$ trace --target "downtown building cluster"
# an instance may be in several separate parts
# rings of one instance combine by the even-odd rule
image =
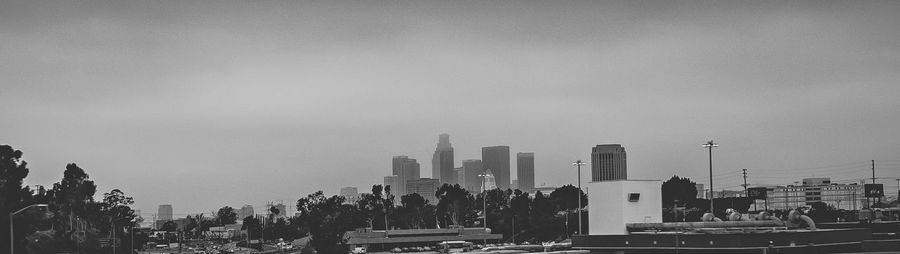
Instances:
[[[384,176],[384,186],[390,186],[392,194],[397,198],[408,194],[417,193],[431,203],[436,203],[435,191],[444,184],[457,185],[471,192],[479,192],[496,188],[503,189],[517,189],[528,192],[534,191],[534,152],[522,152],[516,154],[517,169],[516,167],[517,180],[511,180],[511,154],[509,146],[490,146],[481,148],[482,153],[481,159],[461,159],[461,165],[457,166],[453,148],[448,134],[440,134],[432,159],[431,178],[421,178],[421,165],[416,159],[403,155],[393,156],[392,161],[391,175]],[[352,194],[348,192],[346,197],[350,198]]]
[[[512,179],[511,157],[512,153],[509,146],[487,146],[481,148],[481,158],[461,159],[461,165],[457,166],[453,147],[448,134],[440,134],[431,161],[432,178],[421,178],[421,165],[416,159],[403,155],[393,156],[391,174],[383,177],[383,184],[390,187],[395,198],[414,193],[418,194],[434,205],[437,201],[435,191],[444,184],[457,185],[471,192],[480,192],[492,189],[516,189],[526,192],[532,193],[541,188],[535,187],[535,154],[531,152],[516,152],[515,157],[515,167],[516,180]],[[618,144],[603,144],[592,148],[591,177],[592,181],[618,180],[627,179],[625,148]],[[355,187],[346,187],[341,189],[341,195],[350,200],[359,197]]]

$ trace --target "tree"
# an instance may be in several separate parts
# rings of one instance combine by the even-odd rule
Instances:
[[[388,219],[385,215],[394,209],[394,197],[390,191],[390,186],[373,185],[371,194],[367,193],[362,194],[357,202],[356,207],[360,216],[365,219],[367,225],[374,229],[378,228],[383,229],[387,228],[386,223]]]
[[[575,210],[578,205],[578,197],[582,198],[581,199],[581,208],[587,207],[587,195],[583,191],[572,185],[564,185],[552,191],[550,195],[550,199],[553,204],[555,211],[570,211]]]
[[[530,223],[534,228],[534,238],[538,241],[548,241],[553,240],[556,238],[559,231],[553,224],[554,213],[555,215],[553,204],[549,198],[539,191],[538,191],[532,200],[531,204],[532,214],[529,219]]]
[[[486,207],[487,211],[481,211],[482,215],[487,214],[487,226],[492,229],[492,233],[506,234],[511,227],[506,220],[508,219],[512,220],[507,211],[512,190],[493,189],[476,195],[474,204],[476,208],[475,210],[484,210],[483,206],[485,205],[483,197],[487,198]]]
[[[510,210],[514,226],[513,227],[514,231],[510,234],[516,235],[520,233],[532,230],[532,226],[528,220],[531,214],[531,199],[528,193],[516,189],[513,196],[510,200]],[[520,241],[524,239],[518,238],[516,239]]]
[[[67,248],[83,250],[87,252],[97,252],[99,247],[95,245],[96,238],[104,232],[108,232],[110,221],[103,213],[101,204],[94,201],[93,197],[96,193],[97,185],[89,179],[89,175],[81,168],[74,163],[66,164],[62,180],[54,185],[49,195],[53,197],[49,207],[56,212],[53,221],[53,227],[56,231],[55,238],[61,241],[61,245]]]
[[[302,218],[309,226],[312,237],[311,243],[318,252],[323,253],[333,253],[346,252],[345,240],[343,236],[345,232],[354,229],[359,221],[353,219],[357,213],[356,207],[352,205],[345,205],[343,196],[336,196],[326,197],[321,190],[298,200],[297,203],[297,210]]]
[[[427,201],[423,197],[416,193],[411,193],[401,197],[401,206],[396,208],[398,220],[403,228],[412,229],[424,228],[425,220],[424,214]]]
[[[220,223],[220,224],[224,225],[229,224],[235,224],[237,219],[237,215],[234,210],[234,209],[229,206],[227,206],[220,208],[217,212],[217,217]]]
[[[130,206],[134,203],[133,198],[126,196],[120,189],[114,189],[108,193],[104,193],[104,197],[102,203],[100,203],[100,211],[105,221],[107,220],[111,222],[107,231],[116,231],[115,235],[125,243],[129,243],[131,238],[125,236],[126,229],[129,230],[133,229],[136,225],[135,220],[137,216],[131,208]]]
[[[696,183],[685,177],[678,177],[677,175],[673,175],[673,177],[662,183],[662,202],[664,207],[669,207],[674,206],[676,199],[680,205],[691,203],[696,199],[697,195]]]
[[[258,238],[262,233],[262,223],[259,219],[252,215],[245,217],[242,221],[242,229],[247,230],[248,234],[249,234],[248,238]]]
[[[455,225],[462,225],[469,224],[474,221],[476,207],[474,207],[475,201],[473,196],[466,190],[458,185],[443,184],[435,193],[439,201],[436,207],[439,220],[444,226]]]
[[[22,186],[24,178],[26,178],[29,172],[27,164],[22,158],[23,153],[7,145],[0,145],[0,212],[5,215],[30,205],[31,191],[27,186]],[[30,233],[35,230],[27,225],[33,224],[27,218],[19,216],[16,222],[14,236],[19,252],[25,252],[23,241],[26,234]],[[0,246],[9,246],[9,230],[0,230]],[[0,220],[0,228],[6,229],[10,227],[9,218]],[[4,252],[9,249],[3,249]]]

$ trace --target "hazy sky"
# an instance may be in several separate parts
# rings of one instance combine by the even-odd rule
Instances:
[[[896,188],[900,162],[900,1],[585,1],[240,1],[0,1],[0,141],[23,151],[31,170],[27,184],[49,185],[60,180],[66,163],[76,162],[98,183],[101,194],[117,187],[134,197],[146,217],[161,203],[173,203],[176,214],[208,212],[222,206],[261,205],[281,199],[291,207],[298,198],[319,189],[333,195],[343,186],[356,186],[365,192],[390,172],[391,155],[408,155],[420,161],[423,176],[431,176],[431,156],[440,133],[450,133],[457,161],[480,158],[480,146],[507,145],[515,152],[535,152],[536,184],[554,186],[575,182],[574,159],[589,160],[593,144],[622,143],[628,152],[628,176],[634,179],[665,179],[676,174],[707,182],[707,152],[699,145],[712,138],[722,146],[714,151],[716,187],[738,188],[741,168],[749,168],[751,185],[788,183],[812,176],[830,176],[843,182],[871,176],[869,162],[873,158],[887,188]]]

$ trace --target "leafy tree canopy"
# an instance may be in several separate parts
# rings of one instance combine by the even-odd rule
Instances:
[[[237,214],[233,208],[229,206],[227,206],[220,208],[217,212],[217,217],[221,224],[232,224],[236,223],[237,218]]]
[[[664,206],[671,206],[677,200],[679,204],[683,204],[691,202],[696,199],[697,195],[696,183],[685,177],[678,177],[677,175],[673,175],[673,177],[662,183],[662,200]]]
[[[578,205],[578,198],[581,197],[581,208],[586,207],[587,205],[587,195],[583,191],[572,185],[565,185],[555,189],[550,195],[550,198],[556,211],[574,210]]]

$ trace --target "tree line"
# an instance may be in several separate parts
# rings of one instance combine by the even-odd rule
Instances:
[[[587,205],[587,196],[572,185],[562,186],[545,195],[539,191],[533,195],[519,190],[495,189],[480,193],[472,193],[458,185],[444,184],[434,191],[438,202],[433,204],[417,193],[395,197],[389,186],[373,185],[370,193],[364,193],[354,202],[348,202],[342,195],[327,196],[319,191],[298,199],[296,205],[298,214],[290,216],[277,216],[283,212],[271,207],[267,216],[250,216],[242,219],[243,227],[254,238],[272,239],[283,238],[289,240],[309,236],[311,245],[321,252],[330,253],[344,248],[344,233],[358,228],[387,229],[413,229],[463,227],[484,227],[484,217],[492,234],[502,234],[506,242],[538,242],[564,239],[578,231],[576,214],[578,198],[582,198],[581,209]],[[81,253],[112,253],[112,249],[101,246],[101,239],[118,237],[120,244],[117,252],[130,253],[129,248],[141,249],[150,237],[136,229],[142,220],[133,209],[134,200],[118,188],[102,194],[103,198],[96,201],[97,187],[85,170],[73,163],[66,165],[62,179],[50,188],[39,187],[35,190],[23,183],[29,171],[22,152],[7,145],[0,145],[0,210],[8,214],[26,208],[14,217],[13,243],[18,253],[52,253],[62,251]],[[225,206],[214,215],[199,214],[188,216],[181,226],[172,221],[164,222],[158,229],[171,232],[180,231],[185,238],[204,238],[203,233],[211,227],[232,224],[237,221],[235,209]],[[0,242],[9,247],[9,231],[0,229]],[[9,227],[9,220],[0,220],[0,227]],[[46,207],[32,207],[37,204],[46,204]],[[582,219],[588,220],[585,211]],[[588,229],[584,223],[583,233]]]
[[[7,247],[0,252],[8,251],[11,244],[15,247],[16,253],[56,253],[60,251],[73,251],[79,253],[111,253],[111,249],[100,246],[100,238],[118,238],[120,242],[119,253],[131,253],[127,248],[133,245],[137,248],[145,243],[148,236],[138,233],[132,238],[133,229],[141,222],[139,215],[130,207],[135,201],[118,188],[102,194],[103,198],[99,200],[93,199],[97,191],[97,186],[85,171],[74,163],[67,164],[63,172],[63,178],[48,189],[41,187],[34,189],[22,185],[29,172],[26,161],[22,159],[23,153],[7,145],[0,145],[0,211],[7,215],[22,210],[12,217],[12,226],[9,219],[0,220],[0,228],[13,227],[13,238],[11,243],[9,230],[0,230],[0,246]],[[131,239],[136,239],[132,245]]]
[[[250,233],[268,240],[277,238],[292,239],[305,236],[310,236],[310,245],[321,253],[334,253],[346,251],[344,233],[360,228],[370,228],[374,230],[395,229],[425,229],[459,227],[484,227],[484,215],[487,214],[487,226],[493,234],[502,234],[505,242],[539,242],[565,239],[577,231],[576,208],[580,197],[583,209],[587,204],[587,196],[572,185],[561,186],[547,195],[539,191],[533,196],[519,190],[508,190],[495,189],[480,193],[472,193],[458,185],[443,184],[435,192],[438,202],[433,204],[417,193],[407,194],[398,198],[391,191],[391,186],[373,185],[370,193],[362,193],[355,202],[349,202],[341,195],[326,196],[321,190],[296,200],[297,214],[286,218],[275,218],[270,210],[269,216],[249,216],[243,219],[243,225]],[[583,233],[587,230],[586,211],[583,216],[584,222]]]

